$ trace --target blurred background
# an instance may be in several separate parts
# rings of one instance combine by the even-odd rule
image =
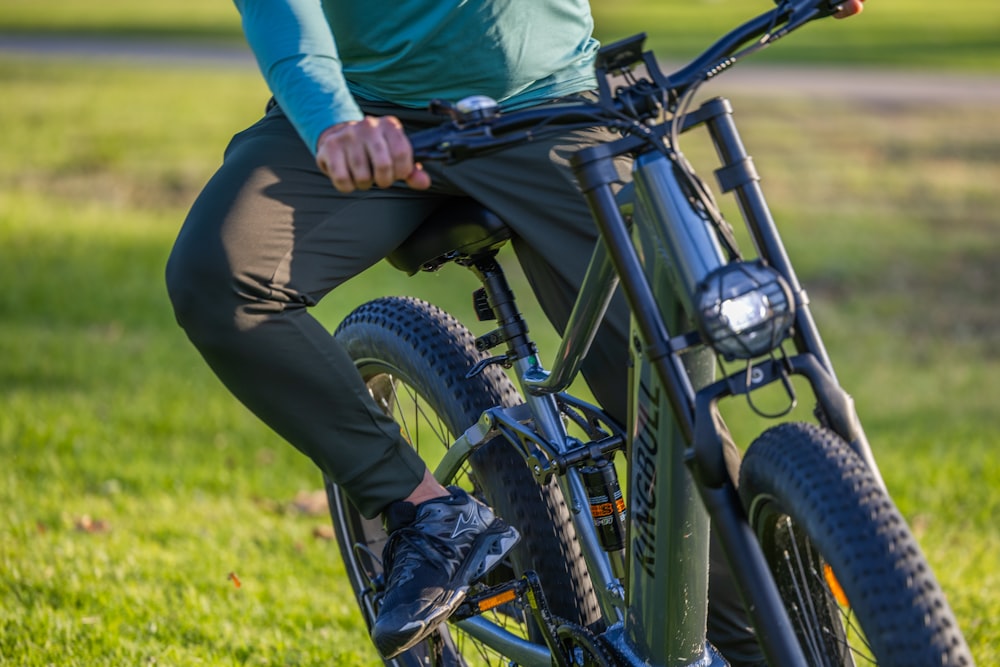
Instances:
[[[187,208],[217,165],[230,135],[259,118],[268,94],[240,37],[238,15],[230,2],[137,3],[126,0],[5,0],[0,6],[0,561],[0,665],[374,665],[327,525],[319,475],[306,460],[260,425],[214,379],[174,322],[161,279],[165,260]],[[997,295],[1000,276],[1000,7],[991,0],[870,0],[861,17],[809,26],[706,87],[705,95],[728,95],[791,255],[806,288],[841,381],[854,396],[889,487],[913,527],[947,593],[980,665],[1000,664],[1000,460],[1000,312]],[[646,30],[650,45],[669,66],[689,60],[732,26],[770,7],[769,0],[593,0],[598,35],[607,42]],[[455,266],[410,280],[381,265],[315,309],[331,329],[354,305],[381,294],[416,294],[469,320],[472,279]],[[542,342],[553,340],[522,287],[521,296]],[[692,139],[691,153],[699,160],[705,151]]]

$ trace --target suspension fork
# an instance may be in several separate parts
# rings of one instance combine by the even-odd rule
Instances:
[[[794,270],[764,196],[752,158],[745,149],[733,118],[733,108],[728,99],[714,98],[704,104],[685,121],[685,129],[704,123],[723,166],[715,172],[722,193],[733,192],[759,255],[783,276],[795,296],[796,313],[793,333],[796,350],[812,355],[820,364],[825,380],[822,386],[813,387],[834,396],[828,400],[821,400],[817,408],[817,418],[845,439],[866,463],[878,482],[885,489],[885,485],[866,436],[855,411],[852,399],[839,386],[834,369],[809,307],[809,299]],[[825,407],[831,400],[839,405],[846,404],[846,410],[830,410]]]
[[[817,357],[829,374],[833,375],[832,364],[820,337],[808,306],[808,299],[795,273],[763,194],[752,158],[746,151],[733,119],[733,108],[728,99],[716,98],[705,103],[691,118],[690,127],[704,123],[723,166],[715,172],[721,191],[725,193],[733,192],[759,255],[782,275],[796,296],[796,320],[794,329],[797,345],[800,350],[808,350]]]

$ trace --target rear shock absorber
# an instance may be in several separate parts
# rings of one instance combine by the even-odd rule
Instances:
[[[580,473],[587,493],[591,514],[601,546],[609,554],[615,576],[622,578],[625,572],[626,520],[626,507],[614,465],[606,458],[595,460],[593,465],[580,468]]]

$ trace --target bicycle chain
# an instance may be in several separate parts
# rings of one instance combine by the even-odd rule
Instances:
[[[621,664],[617,659],[617,652],[605,641],[586,628],[580,625],[553,615],[552,619],[556,635],[565,650],[570,665],[574,667],[617,667]]]

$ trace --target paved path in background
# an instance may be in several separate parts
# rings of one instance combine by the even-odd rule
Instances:
[[[801,96],[893,102],[914,101],[933,103],[961,102],[1000,106],[1000,76],[956,74],[937,72],[904,72],[878,69],[837,67],[757,65],[748,61],[723,74],[714,85],[714,93],[729,95],[764,93],[771,95]],[[167,65],[251,68],[255,66],[252,56],[246,47],[174,43],[151,40],[103,39],[86,37],[0,34],[0,54],[51,59],[66,58],[90,58],[146,66],[160,64]]]
[[[248,48],[238,45],[217,45],[122,38],[104,38],[80,36],[9,33],[0,33],[0,55],[35,57],[49,59],[71,58],[76,59],[84,58],[116,61],[127,64],[147,65],[160,63],[170,65],[209,65],[225,67],[251,67],[255,64]]]

